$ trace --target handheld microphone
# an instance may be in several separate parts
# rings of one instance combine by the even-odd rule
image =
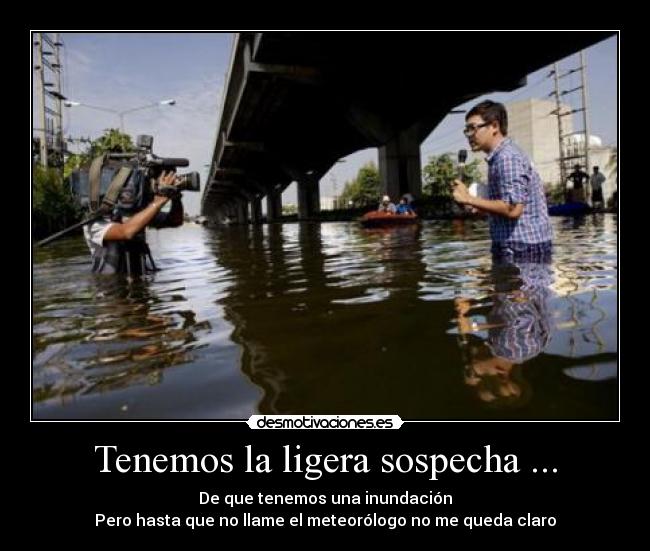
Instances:
[[[461,149],[458,153],[458,176],[461,181],[465,180],[464,179],[465,171],[465,165],[467,158],[467,150]]]

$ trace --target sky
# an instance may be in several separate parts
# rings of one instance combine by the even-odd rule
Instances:
[[[85,104],[64,109],[63,127],[66,136],[98,138],[107,127],[119,128],[119,116],[88,107],[93,106],[119,111],[150,105],[166,99],[176,99],[176,105],[157,105],[124,115],[125,131],[132,135],[149,134],[154,136],[153,152],[160,156],[189,158],[190,166],[185,171],[199,171],[204,188],[216,138],[223,88],[229,64],[234,35],[230,33],[62,33],[63,94],[70,100]],[[600,137],[605,145],[617,144],[617,37],[612,37],[586,49],[588,99],[591,133]],[[431,155],[454,151],[467,146],[462,131],[463,115],[448,115],[421,145],[422,163]],[[345,181],[353,179],[359,168],[369,161],[377,162],[377,149],[368,149],[350,155],[334,166],[321,180],[321,196],[341,194]],[[454,108],[465,109],[486,98],[507,102],[536,97],[545,99],[553,89],[553,80],[547,78],[550,66],[529,75],[527,86],[506,94],[490,94]],[[185,192],[183,197],[187,212],[192,215],[199,214],[200,193]],[[575,55],[560,61],[561,72],[578,67],[579,56]],[[296,203],[294,183],[283,194],[283,203]],[[563,85],[573,88],[579,84],[577,74],[564,79]],[[573,127],[582,128],[577,115]],[[571,94],[572,102],[579,100],[579,94]],[[76,145],[69,145],[72,151],[78,150]],[[34,100],[33,110],[38,107]]]

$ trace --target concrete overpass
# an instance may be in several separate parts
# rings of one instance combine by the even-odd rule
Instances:
[[[222,105],[218,132],[209,177],[202,196],[202,214],[214,220],[229,216],[241,222],[261,222],[263,197],[267,199],[267,215],[269,222],[281,216],[281,194],[290,183],[297,181],[299,219],[317,218],[319,208],[319,180],[337,160],[363,148],[378,147],[382,189],[394,197],[409,191],[417,197],[421,191],[420,145],[452,108],[484,93],[513,90],[525,84],[527,74],[615,34],[611,32],[471,32],[290,32],[239,33],[235,39]]]

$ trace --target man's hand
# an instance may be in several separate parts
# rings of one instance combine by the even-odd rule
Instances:
[[[178,181],[175,170],[165,171],[159,176],[156,182],[156,196],[164,197],[166,199],[174,199],[180,197],[180,191],[175,187]]]
[[[163,171],[157,180],[157,184],[159,187],[163,187],[175,185],[176,179],[176,170],[171,170],[169,171]]]
[[[453,196],[454,200],[461,204],[468,204],[471,200],[472,197],[464,183],[460,180],[456,179],[453,183]]]

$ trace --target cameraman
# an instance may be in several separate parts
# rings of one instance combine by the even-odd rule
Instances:
[[[173,189],[177,182],[176,171],[161,172],[153,189],[167,189],[167,194],[153,194],[153,199],[145,206],[140,206],[142,193],[134,173],[120,192],[118,203],[112,213],[84,226],[84,235],[92,256],[92,273],[124,273],[130,276],[139,275],[156,270],[145,236],[145,227],[149,226],[154,228],[177,227],[183,224],[183,208],[180,191]],[[171,210],[165,214],[160,210],[171,198]]]

